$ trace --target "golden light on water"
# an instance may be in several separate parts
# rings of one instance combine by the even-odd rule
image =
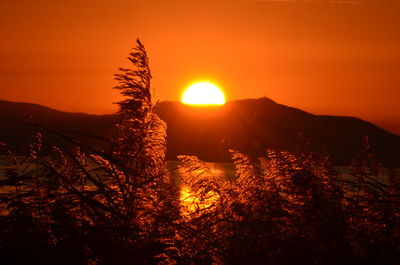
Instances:
[[[221,105],[225,104],[225,98],[224,94],[220,88],[213,84],[209,82],[199,82],[191,85],[185,90],[182,96],[182,103],[186,104],[195,105]]]
[[[189,216],[193,214],[212,209],[214,205],[219,198],[219,194],[213,191],[209,191],[201,197],[193,191],[187,186],[183,186],[180,191],[180,195],[181,213],[186,216]]]

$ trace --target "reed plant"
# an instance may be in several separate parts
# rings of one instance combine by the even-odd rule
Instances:
[[[83,145],[61,133],[29,121],[30,125],[36,127],[38,131],[32,138],[27,157],[21,161],[17,161],[5,144],[1,144],[2,154],[2,171],[0,183],[1,225],[0,264],[156,264],[167,247],[165,236],[173,232],[170,223],[178,210],[172,201],[174,190],[168,183],[165,156],[166,125],[154,113],[155,102],[152,97],[151,78],[147,54],[141,42],[137,40],[137,44],[128,57],[132,67],[128,69],[121,68],[116,77],[118,83],[116,87],[125,98],[119,102],[119,119],[115,139],[104,139],[111,147],[106,151]],[[50,147],[50,152],[43,153],[43,138],[50,134],[59,137],[61,143],[69,143]]]

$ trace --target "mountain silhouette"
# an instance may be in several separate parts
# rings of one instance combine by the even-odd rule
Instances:
[[[159,104],[158,109],[159,116],[168,123],[168,148],[170,158],[180,154],[192,154],[211,161],[226,160],[230,157],[227,148],[235,149],[256,156],[265,155],[265,149],[286,150],[295,151],[301,141],[300,135],[310,142],[312,150],[318,151],[325,150],[332,158],[335,163],[340,164],[348,163],[362,147],[363,138],[368,137],[372,152],[376,153],[383,161],[389,161],[399,149],[400,143],[400,137],[384,130],[370,123],[357,118],[350,117],[313,115],[298,109],[278,104],[269,98],[247,99],[228,102],[223,107],[193,107],[174,102],[163,102]]]
[[[384,161],[389,162],[398,151],[400,146],[400,137],[363,120],[352,117],[314,115],[298,109],[279,104],[267,98],[230,101],[220,107],[196,107],[168,101],[159,103],[156,110],[159,115],[168,124],[167,135],[167,158],[175,161],[178,154],[195,155],[206,161],[228,161],[230,156],[227,149],[235,149],[256,157],[264,154],[266,149],[285,150],[293,151],[297,148],[303,137],[310,142],[310,149],[317,151],[325,150],[336,164],[344,164],[349,162],[361,148],[363,140],[368,135],[371,151]],[[21,150],[26,145],[33,130],[26,127],[22,121],[22,110],[31,113],[35,121],[48,127],[60,130],[83,143],[104,149],[108,147],[104,143],[83,134],[94,135],[111,139],[116,132],[117,115],[91,115],[80,113],[72,113],[57,111],[49,108],[34,104],[0,101],[0,140],[7,143],[15,150]],[[72,131],[84,133],[77,134]]]
[[[115,125],[117,121],[117,115],[93,115],[81,113],[74,113],[59,111],[36,104],[26,103],[21,103],[5,101],[0,101],[0,140],[8,145],[14,152],[19,153],[26,151],[27,144],[30,142],[31,136],[38,128],[28,125],[27,122],[29,118],[25,116],[30,116],[34,122],[61,133],[79,142],[92,146],[96,146],[100,149],[105,149],[109,146],[105,142],[85,135],[93,135],[103,137],[107,139],[111,139],[116,131]],[[55,137],[53,134],[43,135],[43,140],[47,145],[61,142],[64,145],[68,145],[68,141],[62,141],[59,137]]]

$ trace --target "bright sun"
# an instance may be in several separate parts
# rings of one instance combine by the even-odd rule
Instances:
[[[221,105],[225,104],[225,97],[222,91],[215,85],[211,83],[207,82],[199,82],[191,85],[185,90],[182,96],[182,103],[186,104],[195,105]]]

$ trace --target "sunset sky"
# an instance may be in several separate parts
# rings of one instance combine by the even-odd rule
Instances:
[[[184,88],[193,82],[209,80],[220,86],[225,92],[227,100],[262,97],[266,96],[282,104],[296,107],[315,114],[323,114],[356,116],[375,123],[400,135],[400,1],[364,0],[344,1],[312,0],[308,1],[218,0],[211,1],[193,0],[180,1],[158,0],[137,1],[31,0],[0,0],[0,99],[13,101],[32,102],[67,111],[94,113],[111,113],[117,109],[113,103],[120,99],[117,91],[111,89],[115,84],[113,76],[121,66],[128,66],[126,58],[137,37],[144,43],[149,55],[154,78],[153,83],[157,91],[156,97],[162,100],[179,100]]]

